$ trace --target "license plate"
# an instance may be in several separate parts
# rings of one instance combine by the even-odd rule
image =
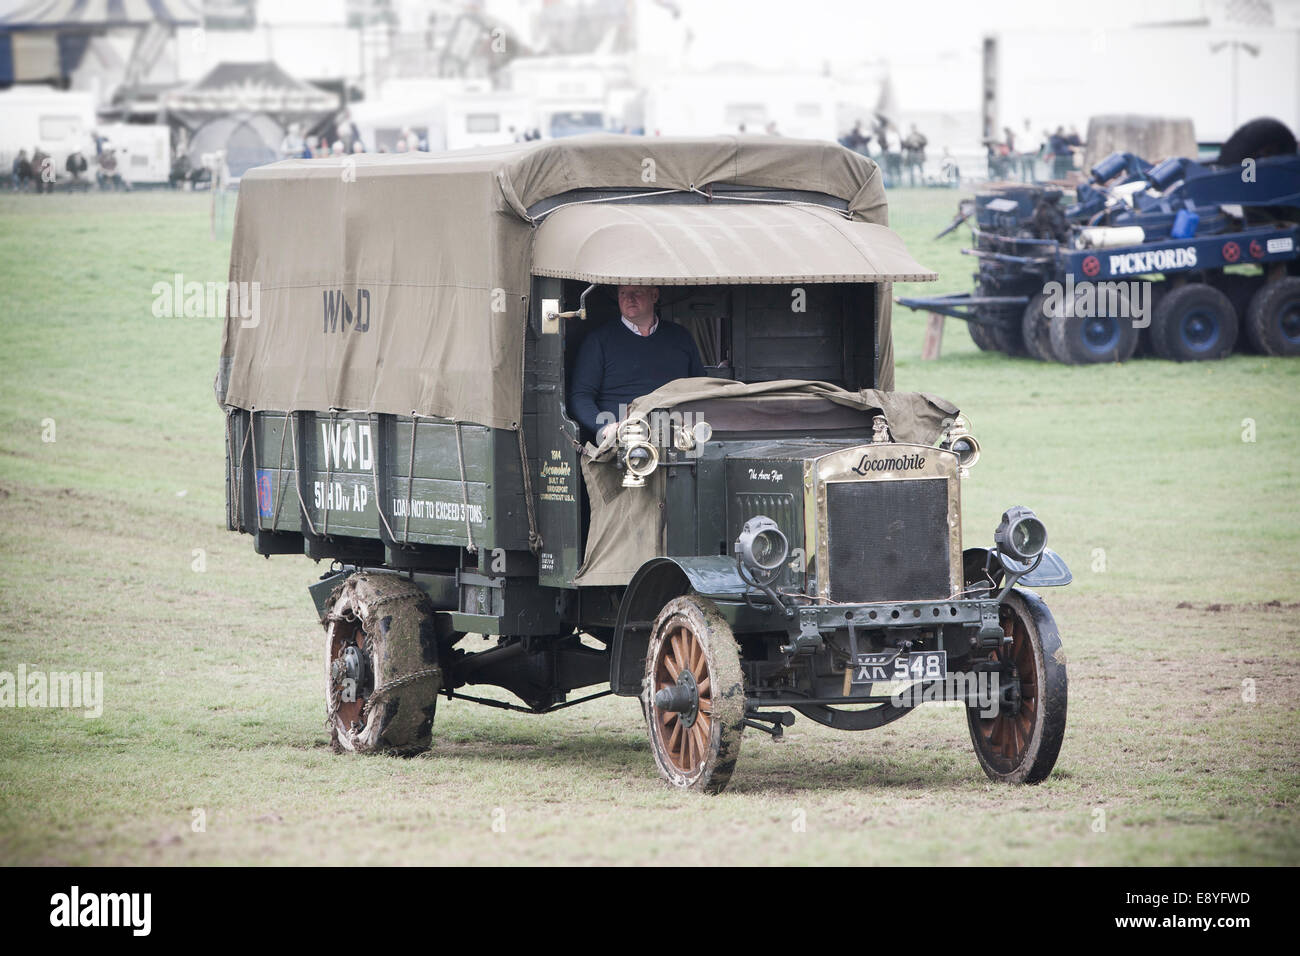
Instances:
[[[857,655],[850,682],[855,685],[899,681],[942,679],[946,677],[946,650],[913,652],[906,654],[896,652],[874,653],[861,653]]]

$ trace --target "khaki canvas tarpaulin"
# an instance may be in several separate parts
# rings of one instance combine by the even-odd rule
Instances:
[[[225,324],[217,386],[219,401],[240,408],[323,411],[332,408],[434,416],[510,429],[518,429],[521,412],[522,357],[532,244],[537,226],[527,212],[542,200],[579,188],[704,191],[722,184],[812,191],[838,198],[856,222],[889,224],[880,174],[872,161],[835,144],[764,137],[648,138],[604,135],[440,154],[371,154],[316,160],[290,160],[251,170],[242,179],[233,235],[230,282],[249,284],[255,314],[244,318],[233,308]],[[889,285],[877,287],[880,388],[893,388]]]
[[[664,553],[663,494],[664,468],[657,469],[642,488],[622,488],[622,472],[613,465],[618,446],[612,434],[598,447],[588,443],[582,456],[582,468],[591,504],[591,519],[583,565],[576,579],[583,586],[626,585],[644,562]],[[718,398],[751,399],[801,395],[827,399],[841,405],[884,415],[895,441],[927,445],[936,443],[959,413],[959,408],[941,398],[925,393],[903,393],[874,389],[849,391],[827,383],[792,380],[751,383],[712,378],[679,379],[631,403],[628,417],[647,416],[655,409],[669,410],[685,403]]]
[[[580,279],[587,282],[613,285],[774,284],[830,282],[931,281],[938,276],[912,260],[899,236],[885,226],[848,220],[836,210],[806,205],[773,205],[723,201],[691,206],[588,204],[560,208],[539,227],[533,250],[533,274]]]

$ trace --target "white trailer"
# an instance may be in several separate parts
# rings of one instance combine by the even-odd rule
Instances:
[[[169,183],[171,166],[170,129],[167,125],[114,123],[98,125],[97,131],[106,141],[104,146],[115,150],[119,172],[129,185],[163,185]],[[95,156],[92,151],[87,157],[93,176]]]
[[[95,108],[93,95],[87,93],[58,91],[42,88],[16,88],[0,93],[0,159],[4,173],[8,175],[20,150],[25,150],[29,160],[37,147],[51,156],[51,165],[58,181],[65,177],[64,166],[69,153],[80,150],[86,157],[89,165],[93,168],[95,155],[91,133],[95,126]]]

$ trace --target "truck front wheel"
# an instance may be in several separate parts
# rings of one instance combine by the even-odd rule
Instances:
[[[655,620],[647,652],[642,702],[648,725],[652,752],[661,776],[673,787],[707,793],[720,793],[729,782],[739,754],[745,707],[745,698],[738,646],[729,625],[711,602],[692,593],[669,601]]]
[[[1065,730],[1068,685],[1065,658],[1055,621],[1042,600],[1031,593],[1014,589],[1001,607],[1001,622],[1008,641],[996,653],[1004,668],[1000,676],[997,701],[987,708],[969,708],[967,712],[970,734],[980,763],[987,776],[994,781],[1013,783],[1037,783],[1049,776],[1059,753]],[[1005,680],[1015,680],[1018,691],[1008,696]]]

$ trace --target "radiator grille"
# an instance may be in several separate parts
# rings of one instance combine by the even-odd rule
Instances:
[[[830,599],[845,602],[872,602],[940,599],[949,596],[950,576],[947,480],[939,479],[829,482],[827,486],[827,522]]]

